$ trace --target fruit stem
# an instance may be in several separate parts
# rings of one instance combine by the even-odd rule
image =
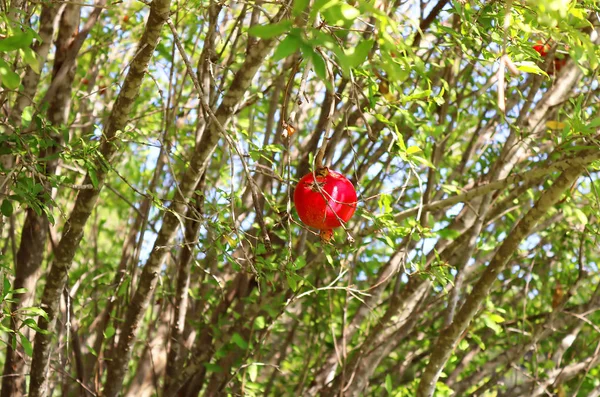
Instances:
[[[332,238],[334,233],[333,230],[334,229],[324,229],[320,231],[320,238],[323,243],[329,243]]]

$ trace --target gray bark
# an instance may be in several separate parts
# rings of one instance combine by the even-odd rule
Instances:
[[[93,189],[79,191],[74,207],[66,223],[63,235],[54,253],[54,260],[43,292],[41,307],[48,315],[48,320],[40,316],[38,326],[44,330],[53,330],[59,312],[58,308],[59,298],[67,280],[67,273],[83,235],[84,228],[98,198],[105,181],[109,168],[120,148],[119,141],[116,137],[117,132],[123,129],[127,123],[129,113],[137,96],[148,65],[159,38],[162,27],[168,15],[170,0],[154,1],[151,7],[149,18],[135,57],[132,61],[123,85],[104,130],[99,157],[93,161],[98,185]],[[29,396],[45,396],[48,391],[47,371],[49,364],[52,336],[38,333],[35,339]],[[87,184],[93,183],[89,173],[83,182]]]

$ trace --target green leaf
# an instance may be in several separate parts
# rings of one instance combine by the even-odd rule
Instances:
[[[32,318],[28,318],[23,321],[22,326],[26,326],[32,329],[38,333],[44,334],[47,335],[51,334],[51,332],[47,330],[44,330],[38,327],[36,322]]]
[[[92,167],[88,167],[88,176],[89,176],[91,181],[94,188],[98,188],[99,183],[96,172]]]
[[[360,15],[360,11],[352,6],[343,2],[339,2],[329,7],[323,8],[322,13],[324,18],[330,25],[339,26],[343,26],[350,23]]]
[[[523,61],[521,62],[516,62],[515,65],[517,69],[526,73],[529,73],[541,75],[546,75],[546,73],[535,63],[531,61]]]
[[[483,342],[479,336],[477,334],[473,333],[469,335],[471,336],[471,338],[476,342],[481,349],[481,350],[485,350],[486,348],[485,344]]]
[[[422,157],[418,156],[412,156],[411,159],[415,160],[423,165],[427,166],[427,167],[435,169],[436,167],[428,160]]]
[[[0,208],[1,212],[4,216],[9,217],[13,214],[13,208],[11,200],[5,199],[4,199],[2,203]]]
[[[374,42],[373,40],[362,40],[356,47],[347,51],[346,52],[347,59],[350,67],[356,67],[362,64],[367,58],[373,46]]]
[[[234,333],[231,339],[231,341],[237,345],[240,348],[244,350],[245,350],[248,348],[248,344],[247,343],[240,334],[236,332],[237,333]]]
[[[288,285],[292,290],[292,291],[296,292],[298,287],[297,283],[295,279],[289,275],[286,275],[286,277]]]
[[[486,326],[494,331],[495,334],[498,335],[503,331],[501,327],[488,315],[483,315],[481,318]]]
[[[114,327],[113,326],[109,326],[104,332],[104,334],[105,338],[109,339],[110,338],[114,335],[115,335],[116,331]]]
[[[22,118],[22,122],[23,126],[28,127],[32,119],[33,113],[33,107],[29,106],[27,106],[23,111],[21,118]]]
[[[204,365],[208,372],[215,372],[219,373],[222,372],[222,368],[219,365],[211,363],[205,363],[202,365]]]
[[[596,128],[600,126],[600,117],[597,117],[590,121],[590,122],[587,127],[591,129]]]
[[[46,312],[42,309],[39,307],[26,307],[19,309],[21,312],[25,312],[26,315],[33,316],[41,316],[48,321],[48,316]]]
[[[360,11],[354,7],[350,5],[345,3],[341,3],[340,6],[340,11],[343,16],[346,20],[353,20],[359,16],[360,15]]]
[[[41,63],[36,53],[29,47],[22,50],[23,60],[36,74],[40,74],[41,72]]]
[[[425,98],[430,96],[432,92],[430,89],[425,90],[417,89],[412,94],[405,97],[403,99],[405,102],[412,101]]]
[[[27,356],[31,357],[33,352],[33,348],[31,343],[25,336],[20,333],[19,333],[21,344],[25,353]]]
[[[325,82],[328,87],[330,86],[330,83],[328,79],[327,72],[326,64],[324,60],[321,55],[316,52],[312,52],[312,58],[315,74],[324,82]]]
[[[505,322],[505,319],[501,316],[495,313],[491,313],[488,315],[490,319],[496,323],[500,324],[501,323]]]
[[[279,44],[275,50],[272,57],[274,62],[276,62],[289,56],[299,50],[301,42],[297,36],[290,34],[283,40]]]
[[[309,3],[309,0],[295,0],[294,3],[292,11],[292,15],[295,16],[299,16],[307,7]]]
[[[389,374],[387,374],[385,378],[385,388],[389,396],[390,394],[391,396],[393,388],[391,375]]]
[[[410,155],[421,152],[422,151],[419,147],[415,146],[411,146],[407,148],[406,151],[407,154]]]
[[[392,211],[392,204],[394,200],[393,196],[389,194],[385,193],[383,193],[379,195],[378,203],[380,211],[384,214]]]
[[[309,18],[309,23],[311,23],[312,24],[315,20],[318,13],[324,11],[338,3],[339,3],[339,0],[315,0],[311,7]]]
[[[98,356],[96,351],[94,350],[92,346],[88,345],[87,346],[91,354],[95,357],[97,357]]]
[[[258,373],[258,367],[256,364],[252,364],[247,368],[247,372],[251,382],[256,382],[257,377]]]
[[[280,22],[272,24],[264,25],[255,25],[250,28],[248,32],[251,36],[260,37],[258,38],[268,39],[276,37],[290,30],[293,22],[289,20],[285,20]]]
[[[4,60],[0,59],[0,80],[5,87],[11,90],[14,90],[18,88],[20,84],[20,78],[18,74],[11,70],[9,66]]]
[[[33,34],[30,30],[26,32],[21,32],[7,38],[0,40],[0,51],[5,52],[26,48],[32,44],[33,38]]]
[[[258,316],[255,320],[254,324],[254,328],[257,329],[262,329],[266,326],[266,322],[264,316]]]
[[[573,211],[573,214],[582,225],[587,225],[588,223],[588,218],[584,212],[580,209],[579,208],[575,208]]]

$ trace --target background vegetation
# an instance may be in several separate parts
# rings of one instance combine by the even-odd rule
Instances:
[[[441,0],[435,1],[371,0],[219,1],[215,0],[39,1],[0,1],[0,98],[2,130],[0,137],[0,332],[1,396],[91,395],[374,396],[600,396],[600,293],[598,227],[600,151],[599,3],[593,0]],[[359,196],[358,211],[328,245],[300,222],[291,200],[296,181],[314,168],[317,151],[324,150],[324,162],[353,181]],[[547,46],[542,55],[533,45]]]

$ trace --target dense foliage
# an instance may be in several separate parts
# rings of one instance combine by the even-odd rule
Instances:
[[[594,0],[420,0],[265,0],[37,1],[12,0],[0,3],[0,129],[0,332],[1,396],[91,395],[374,396],[600,396],[599,174],[600,168],[599,3]],[[357,190],[358,206],[351,219],[326,237],[302,223],[294,206],[294,190],[301,176],[322,173],[325,166],[346,176]]]

